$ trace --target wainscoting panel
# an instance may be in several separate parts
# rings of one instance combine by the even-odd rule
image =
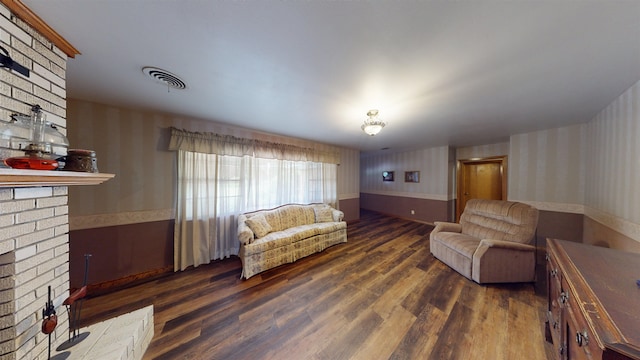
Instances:
[[[91,254],[88,281],[90,285],[109,282],[142,274],[173,266],[173,238],[174,220],[164,220],[166,221],[149,222],[69,231],[70,243],[70,288],[77,288],[82,285],[85,266],[84,254]]]
[[[360,200],[358,196],[354,198],[340,199],[339,202],[339,207],[341,211],[345,214],[344,220],[348,222],[358,220],[360,216]]]
[[[603,224],[598,221],[591,218],[592,217],[585,216],[584,225],[584,243],[627,251],[640,253],[640,242],[615,230],[611,227]]]
[[[448,221],[451,211],[452,201],[417,198],[413,198],[404,196],[394,196],[365,193],[360,193],[360,205],[362,209],[374,211],[385,214],[432,224],[435,221]],[[415,210],[415,214],[411,214],[411,210]]]

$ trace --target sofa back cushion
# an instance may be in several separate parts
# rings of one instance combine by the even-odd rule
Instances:
[[[260,238],[265,236],[273,230],[271,226],[266,219],[263,213],[259,213],[247,219],[245,222],[247,225],[254,233],[257,238]]]
[[[315,221],[315,214],[312,207],[303,205],[295,205],[291,204],[289,205],[285,205],[272,210],[265,211],[265,216],[274,231],[281,231],[290,228],[308,224],[313,224]]]
[[[538,220],[538,210],[535,208],[523,203],[493,200],[472,199],[467,202],[463,213],[461,216],[460,222],[462,229],[462,233],[482,239],[492,239],[517,242],[526,244],[530,242],[534,235]]]
[[[334,221],[333,214],[333,209],[327,206],[323,206],[325,207],[313,207],[314,211],[315,221],[317,223],[328,222],[332,222]]]

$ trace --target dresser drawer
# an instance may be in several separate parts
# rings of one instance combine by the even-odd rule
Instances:
[[[568,359],[589,360],[602,358],[602,351],[592,331],[589,327],[578,304],[578,299],[573,292],[570,291],[567,283],[563,280],[562,286],[565,291],[565,295],[563,303],[565,319],[563,329],[566,341],[566,355]]]
[[[547,258],[548,302],[546,323],[547,327],[547,340],[552,341],[555,349],[554,359],[560,360],[571,359],[640,360],[640,296],[634,296],[637,292],[636,280],[640,270],[640,254],[567,241],[552,239],[547,239]],[[554,326],[559,323],[559,330]]]
[[[561,339],[562,327],[562,310],[560,302],[561,286],[561,273],[554,258],[550,256],[547,256],[547,288],[548,299],[547,320],[547,324],[551,338],[552,343],[556,345],[559,351],[562,343]]]

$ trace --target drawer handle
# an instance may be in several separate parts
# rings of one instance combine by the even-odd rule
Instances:
[[[576,335],[576,341],[579,347],[582,347],[588,345],[589,341],[589,339],[588,334],[586,330],[583,330],[581,334],[581,332],[577,332]]]
[[[554,321],[553,324],[553,329],[558,329],[559,325],[557,321]]]
[[[564,292],[563,291],[560,295],[559,299],[560,303],[565,304],[567,303],[568,299],[569,298],[568,293]]]
[[[552,277],[556,277],[558,272],[558,271],[557,267],[556,269],[552,269],[550,272],[550,273]]]

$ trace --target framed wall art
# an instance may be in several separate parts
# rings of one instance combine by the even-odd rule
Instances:
[[[382,173],[383,181],[394,181],[394,171],[385,171]]]
[[[420,172],[418,171],[406,171],[405,174],[405,182],[412,183],[419,183],[420,181]]]

